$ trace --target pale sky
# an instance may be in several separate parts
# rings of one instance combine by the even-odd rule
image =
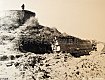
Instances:
[[[21,5],[24,3],[26,6],[26,8],[24,9],[30,10],[34,12],[36,12],[37,16],[38,19],[40,24],[51,27],[56,27],[59,31],[64,32],[68,33],[67,34],[75,36],[80,38],[87,39],[95,39],[100,41],[104,41],[105,43],[105,35],[104,37],[105,31],[105,0],[0,0],[0,10],[10,10],[21,9]]]

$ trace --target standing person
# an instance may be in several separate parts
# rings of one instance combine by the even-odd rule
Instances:
[[[22,10],[26,9],[25,8],[25,5],[24,4],[21,6]]]
[[[21,7],[22,9],[22,18],[21,23],[23,24],[25,20],[25,13],[24,8],[25,10],[25,5],[23,3]]]

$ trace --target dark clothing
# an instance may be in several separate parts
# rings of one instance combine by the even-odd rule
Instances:
[[[25,6],[24,3],[21,7],[23,11],[25,7]]]

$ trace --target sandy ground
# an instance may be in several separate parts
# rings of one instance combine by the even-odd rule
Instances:
[[[105,80],[105,54],[101,52],[91,52],[90,55],[84,56],[82,56],[78,58],[73,57],[68,53],[60,53],[40,54],[40,55],[32,53],[22,53],[18,52],[20,53],[4,55],[0,55],[0,78],[8,78],[8,80]],[[6,56],[8,57],[3,57]]]

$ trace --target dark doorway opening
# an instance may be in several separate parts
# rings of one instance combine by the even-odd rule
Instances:
[[[34,41],[26,40],[28,41],[23,41],[21,42],[21,46],[19,46],[19,50],[22,52],[32,52],[38,54],[51,53],[52,51],[51,44],[49,42],[43,41]]]

